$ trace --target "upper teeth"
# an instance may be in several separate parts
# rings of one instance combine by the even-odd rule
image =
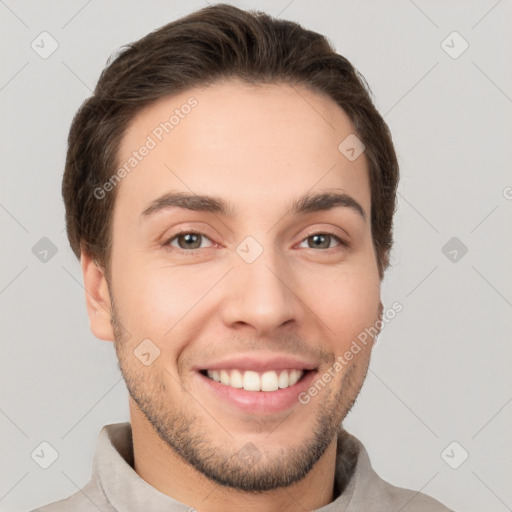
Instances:
[[[280,388],[286,388],[295,384],[302,376],[304,372],[297,369],[276,371],[268,371],[261,374],[254,371],[245,371],[233,369],[234,370],[207,370],[207,375],[214,380],[223,384],[236,388],[243,388],[249,391],[274,391]]]

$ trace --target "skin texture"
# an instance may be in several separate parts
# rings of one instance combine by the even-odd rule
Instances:
[[[119,150],[119,162],[125,162],[159,124],[193,95],[199,104],[118,184],[113,220],[112,272],[110,281],[85,252],[81,258],[91,330],[100,339],[114,341],[120,367],[129,390],[136,472],[156,489],[201,511],[282,511],[320,508],[333,500],[337,430],[358,395],[365,378],[371,354],[370,342],[306,406],[298,402],[284,412],[263,415],[240,412],[210,391],[192,367],[232,355],[270,356],[278,354],[295,355],[316,363],[321,377],[366,327],[373,326],[379,317],[380,283],[370,224],[370,193],[367,163],[363,154],[351,162],[338,151],[338,144],[355,131],[347,115],[331,99],[307,89],[283,84],[256,86],[230,81],[162,99],[141,111],[128,127]],[[237,211],[232,217],[171,207],[142,220],[140,215],[154,199],[171,190],[218,196],[233,203]],[[349,207],[296,215],[288,213],[293,200],[307,192],[323,192],[333,189],[349,194],[366,210],[366,220]],[[261,245],[263,253],[250,265],[237,254],[236,247],[249,235]],[[133,353],[143,339],[150,339],[161,353],[151,365],[145,366]],[[183,229],[206,235],[191,249],[175,234]],[[348,248],[329,236],[320,248],[310,242],[313,233],[332,233],[349,243]],[[249,446],[256,455],[249,464],[244,457]]]

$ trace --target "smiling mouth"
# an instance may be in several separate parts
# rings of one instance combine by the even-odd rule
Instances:
[[[231,369],[213,370],[204,369],[199,372],[206,377],[226,386],[237,389],[243,389],[247,391],[253,391],[270,392],[291,387],[304,379],[306,375],[316,370],[287,369],[277,370],[272,370],[264,372],[259,372],[248,370]]]

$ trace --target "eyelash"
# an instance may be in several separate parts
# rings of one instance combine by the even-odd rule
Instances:
[[[192,235],[197,235],[206,238],[211,241],[209,237],[203,233],[190,230],[184,230],[174,234],[173,236],[163,243],[163,246],[166,250],[188,255],[192,255],[194,253],[198,253],[201,249],[184,249],[169,245],[180,236],[189,234]],[[302,243],[309,238],[316,235],[325,235],[334,238],[338,242],[340,247],[349,248],[350,244],[333,233],[321,231],[313,231],[306,234],[306,237],[302,239],[300,243]],[[337,247],[328,247],[330,248],[320,250],[320,252],[326,252],[336,248]]]

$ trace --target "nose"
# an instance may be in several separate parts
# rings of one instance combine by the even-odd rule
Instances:
[[[260,336],[268,335],[283,325],[290,325],[300,320],[302,309],[301,301],[294,289],[298,286],[288,264],[273,251],[265,250],[253,263],[248,263],[240,259],[230,274],[229,283],[226,283],[222,309],[224,324],[232,328],[239,328],[243,325],[252,327]]]

